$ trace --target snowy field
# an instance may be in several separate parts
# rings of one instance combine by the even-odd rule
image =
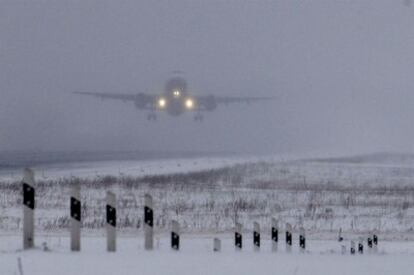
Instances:
[[[37,173],[38,180],[54,180],[73,177],[88,179],[110,175],[118,177],[127,176],[139,177],[153,175],[192,172],[214,169],[226,166],[249,162],[254,162],[259,159],[256,157],[225,157],[195,157],[193,158],[170,159],[144,160],[121,160],[115,161],[111,160],[99,161],[75,161],[52,164],[38,164],[32,167]],[[6,167],[0,170],[0,181],[7,182],[21,180],[22,174],[22,167],[14,167],[10,168]],[[259,158],[262,159],[269,159],[267,158]]]
[[[0,274],[19,274],[17,262],[20,257],[25,274],[249,274],[413,274],[414,261],[414,157],[409,155],[396,155],[381,154],[349,158],[323,159],[300,159],[275,157],[259,158],[197,158],[154,160],[85,162],[37,166],[35,225],[36,229],[35,250],[21,252],[21,169],[3,169],[0,173]],[[74,181],[81,183],[83,228],[82,251],[77,253],[69,252],[69,192]],[[118,218],[118,252],[109,254],[105,250],[105,191],[113,191],[117,196]],[[343,232],[348,251],[350,240],[357,240],[375,232],[379,235],[380,243],[378,254],[342,255],[336,238],[340,227]],[[272,216],[280,220],[282,237],[286,221],[293,225],[294,249],[293,254],[286,254],[283,244],[276,255],[270,251],[269,231]],[[155,252],[144,252],[142,242],[143,196],[147,193],[154,197]],[[182,248],[178,253],[169,250],[169,235],[171,219],[178,219],[183,233]],[[236,221],[243,224],[245,249],[237,254],[233,248],[232,232]],[[253,221],[261,223],[263,239],[261,252],[253,252],[251,236]],[[305,227],[308,237],[306,254],[299,253],[297,247],[297,234],[300,226]],[[217,236],[223,239],[223,252],[217,253],[212,252],[212,239]],[[42,251],[43,242],[51,251]]]
[[[386,161],[381,157],[364,159],[317,160],[243,159],[194,159],[107,163],[109,162],[81,163],[56,170],[54,166],[37,173],[37,191],[36,226],[41,232],[50,233],[66,231],[69,223],[68,210],[70,187],[75,181],[82,185],[83,217],[83,227],[100,233],[104,227],[104,208],[106,191],[112,191],[117,195],[119,229],[127,232],[141,228],[143,200],[144,193],[150,193],[154,198],[156,231],[165,232],[169,230],[169,222],[173,219],[179,220],[184,232],[195,233],[230,232],[237,220],[250,230],[254,221],[259,222],[265,230],[269,229],[272,216],[277,218],[283,223],[290,222],[296,232],[301,224],[314,239],[334,239],[340,227],[348,235],[366,234],[375,231],[381,233],[383,239],[414,239],[414,168],[412,159],[393,159]],[[6,232],[13,232],[21,229],[21,171],[14,178],[0,177],[0,229]]]
[[[105,251],[105,237],[86,237],[82,239],[82,252],[69,252],[69,239],[65,237],[38,237],[38,243],[47,242],[50,250],[46,252],[39,248],[29,251],[19,251],[21,239],[13,236],[1,236],[0,241],[1,250],[0,259],[0,275],[11,275],[18,274],[18,259],[20,257],[24,274],[31,275],[58,274],[62,275],[71,274],[83,275],[96,274],[104,275],[117,274],[123,275],[136,274],[176,274],[185,275],[202,274],[245,275],[258,274],[301,274],[305,275],[342,274],[364,275],[371,274],[379,275],[388,274],[411,275],[414,268],[414,242],[380,242],[378,254],[350,255],[342,255],[338,243],[330,241],[309,241],[308,245],[309,249],[306,253],[299,253],[296,242],[291,254],[286,254],[284,245],[280,245],[278,253],[271,252],[268,240],[263,242],[262,251],[254,252],[252,247],[250,235],[246,237],[244,250],[239,252],[234,251],[233,244],[230,236],[218,235],[223,239],[222,252],[212,252],[212,236],[201,235],[196,237],[192,236],[182,236],[182,249],[178,252],[169,250],[169,236],[162,236],[156,240],[156,247],[153,251],[147,252],[143,250],[142,236],[119,238],[117,252],[111,253]]]

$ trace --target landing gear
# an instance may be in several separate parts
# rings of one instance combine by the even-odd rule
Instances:
[[[202,114],[198,113],[194,116],[194,121],[199,121],[199,122],[203,121],[204,118]]]
[[[147,116],[147,120],[150,121],[156,121],[157,119],[157,117],[155,113],[153,112],[149,113]]]

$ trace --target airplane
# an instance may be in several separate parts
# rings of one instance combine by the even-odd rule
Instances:
[[[226,105],[233,103],[248,103],[258,101],[272,100],[274,97],[235,97],[227,96],[205,95],[199,96],[191,95],[189,92],[186,80],[181,77],[173,77],[168,80],[165,85],[165,90],[163,94],[157,95],[143,93],[131,94],[105,93],[87,92],[77,91],[73,94],[92,96],[104,99],[110,99],[119,100],[125,102],[133,102],[138,110],[145,110],[149,111],[147,118],[149,121],[153,121],[157,120],[157,116],[156,112],[163,111],[172,116],[179,116],[186,112],[195,112],[194,121],[202,121],[203,117],[202,112],[210,112],[215,110],[218,106],[223,104]]]

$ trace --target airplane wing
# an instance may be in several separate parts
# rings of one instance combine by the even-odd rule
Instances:
[[[275,98],[273,97],[239,97],[223,96],[219,96],[210,95],[206,96],[201,96],[195,97],[198,106],[198,110],[211,110],[215,109],[218,105],[227,105],[235,103],[248,103],[248,104],[253,102],[264,101],[275,100]]]
[[[75,93],[73,94],[92,96],[97,97],[103,99],[116,99],[124,101],[135,101],[137,96],[135,95],[137,94],[127,94],[103,93],[87,92],[83,92],[77,91],[72,93]]]
[[[273,100],[276,98],[272,97],[215,97],[216,103],[219,104],[225,104],[225,105],[233,103],[250,103],[254,102],[263,101]]]
[[[124,102],[132,101],[138,108],[143,109],[147,109],[151,110],[155,108],[154,107],[156,100],[156,96],[147,94],[140,93],[136,94],[132,94],[110,93],[105,93],[87,92],[83,92],[77,91],[72,93],[76,94],[96,97],[102,99],[109,99],[120,100]]]

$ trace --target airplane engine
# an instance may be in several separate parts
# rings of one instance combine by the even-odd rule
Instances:
[[[217,105],[217,103],[214,96],[213,95],[209,95],[206,99],[205,107],[207,111],[212,111],[216,109]]]
[[[147,101],[147,96],[144,94],[141,93],[137,95],[134,103],[137,109],[144,109],[147,105],[148,99]]]

